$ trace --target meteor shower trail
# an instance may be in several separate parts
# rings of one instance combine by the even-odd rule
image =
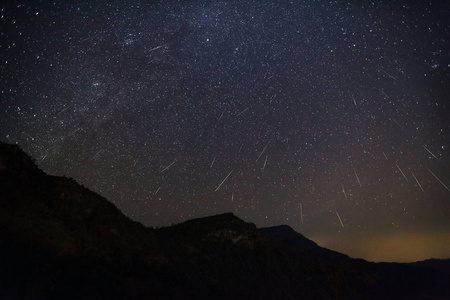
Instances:
[[[335,211],[337,216],[339,220],[342,227],[343,229],[344,227],[344,225],[336,209]]]
[[[216,191],[220,190],[219,189],[231,174],[234,170],[233,170],[228,173],[228,174],[224,179],[218,186],[215,190]]]
[[[443,187],[449,191],[450,191],[450,189],[436,176],[431,170],[427,168],[428,171],[440,182]]]

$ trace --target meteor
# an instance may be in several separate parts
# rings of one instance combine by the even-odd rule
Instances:
[[[415,180],[422,191],[423,193],[424,191],[424,190],[416,177],[413,172],[411,172],[413,177],[414,177]]]
[[[269,141],[262,151],[258,157],[256,161],[257,162],[262,155],[264,153],[270,142],[271,141]]]
[[[339,220],[342,227],[343,229],[344,227],[344,225],[336,209],[335,211],[337,216]]]
[[[424,149],[430,153],[434,158],[438,160],[438,159],[428,148],[423,145],[422,145]]]
[[[176,158],[173,162],[162,170],[161,173],[165,171],[171,167],[177,160]]]
[[[238,117],[244,113],[250,108],[248,107],[246,108],[237,115],[236,117]]]
[[[157,190],[154,195],[155,195],[160,191],[161,187],[161,185]]]
[[[354,168],[353,169],[353,170],[355,174],[357,180],[361,188],[361,183],[357,174]]]
[[[345,190],[342,184],[341,183],[342,190],[346,200],[348,200]]]
[[[264,164],[262,170],[264,170],[266,166],[268,156],[266,156]]]
[[[432,171],[427,168],[427,170],[441,183],[449,192],[450,190],[436,175],[432,172]]]
[[[233,170],[228,173],[228,174],[224,179],[215,190],[216,191],[220,190],[219,189],[222,185],[224,183],[234,170],[233,168]]]
[[[98,156],[103,150],[99,150],[95,155],[88,160],[88,162],[90,162]]]
[[[407,182],[409,182],[409,181],[403,172],[397,164],[396,165],[396,166],[399,170]]]
[[[163,45],[162,45],[149,49],[149,52],[156,50],[168,45],[169,44],[165,44]]]
[[[70,108],[71,107],[74,105],[72,104],[70,105],[59,112],[58,115],[59,115]]]
[[[133,166],[137,166],[136,165],[140,158],[140,156],[138,156],[138,157],[135,161]]]
[[[387,72],[383,70],[380,71],[384,72],[386,75],[389,75],[387,76],[393,79],[396,80],[396,77],[395,77]]]

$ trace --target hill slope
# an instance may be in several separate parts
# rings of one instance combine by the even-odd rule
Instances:
[[[254,224],[245,222],[230,213],[188,221],[171,227],[156,229],[146,228],[126,217],[110,202],[68,178],[50,176],[41,171],[25,153],[16,146],[0,143],[0,268],[0,299],[87,299],[91,298],[130,299],[376,299],[408,298],[413,299],[450,299],[449,273],[441,270],[449,261],[434,261],[421,264],[376,264],[354,259],[342,254],[322,248],[287,226],[258,229]]]

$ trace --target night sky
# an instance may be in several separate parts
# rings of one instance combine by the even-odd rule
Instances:
[[[210,1],[163,1],[159,4],[145,1],[1,1],[0,21],[0,140],[19,145],[35,159],[40,168],[51,174],[68,176],[110,200],[127,216],[148,226],[161,227],[204,216],[229,212],[260,227],[286,224],[322,246],[371,261],[414,261],[429,258],[450,258],[450,3],[434,1],[348,1]]]

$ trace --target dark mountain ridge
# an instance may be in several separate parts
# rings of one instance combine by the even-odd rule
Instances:
[[[259,229],[253,223],[247,223],[230,213],[187,221],[173,226],[157,229],[147,228],[123,215],[114,205],[102,197],[78,184],[73,179],[47,175],[36,166],[30,157],[17,146],[0,143],[0,299],[88,299],[92,298],[129,299],[399,299],[450,299],[449,260],[432,260],[410,264],[377,264],[357,259],[320,247],[286,225]]]

